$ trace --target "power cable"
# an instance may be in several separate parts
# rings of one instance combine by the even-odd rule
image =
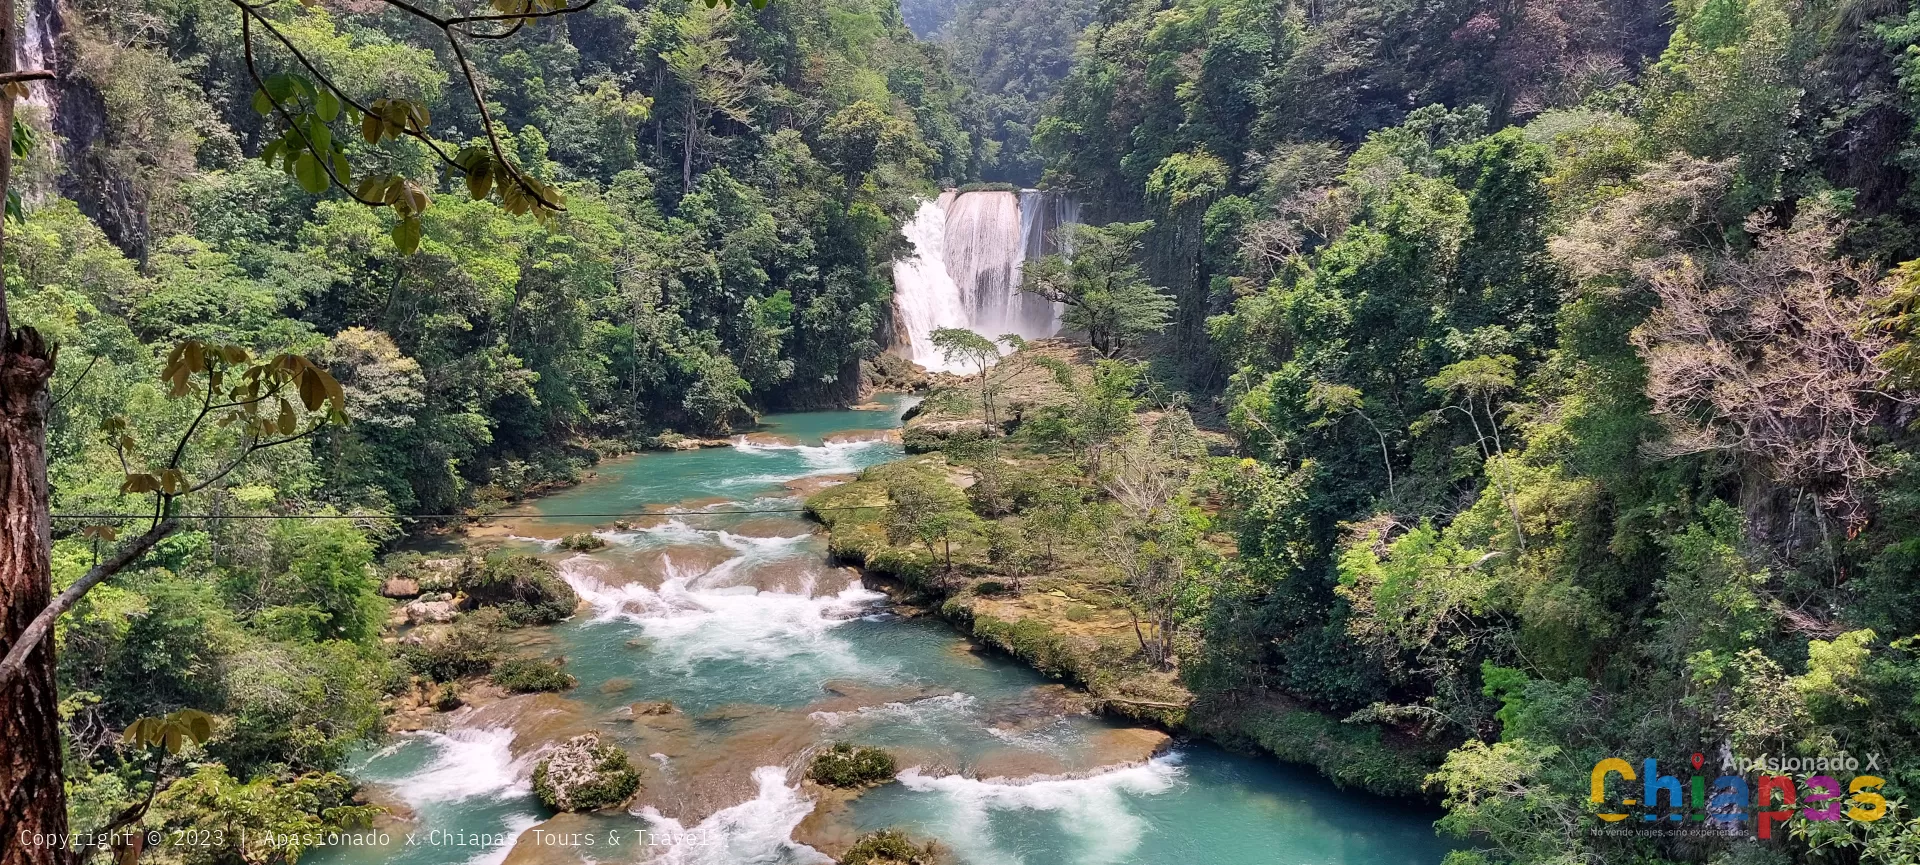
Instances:
[[[779,509],[746,509],[715,511],[644,511],[601,513],[538,513],[481,515],[469,514],[175,514],[174,519],[279,520],[353,520],[376,519],[419,520],[440,519],[478,520],[501,519],[608,519],[635,517],[665,517],[720,516],[815,513],[825,511],[871,510],[891,508],[891,504]],[[153,519],[154,514],[51,514],[50,518],[73,520],[106,520]]]

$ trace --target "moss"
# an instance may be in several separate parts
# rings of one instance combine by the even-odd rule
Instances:
[[[939,563],[923,550],[903,547],[886,547],[870,554],[866,561],[866,567],[870,570],[883,575],[894,577],[919,590],[937,589],[937,577],[942,572]]]
[[[980,580],[972,586],[973,594],[990,597],[1008,594],[1012,591],[1011,586],[1001,580]]]
[[[1101,662],[1099,647],[1090,640],[1071,638],[1056,631],[1040,618],[1025,618],[1009,621],[988,615],[976,615],[969,608],[964,616],[976,638],[1026,663],[1045,675],[1077,685],[1097,694],[1109,693],[1113,688],[1114,672]],[[942,607],[943,614],[959,613],[954,601]]]
[[[860,837],[840,860],[840,865],[930,865],[934,860],[934,852],[931,844],[924,848],[916,847],[905,833],[898,830],[889,829],[873,832]]]
[[[555,692],[570,689],[577,684],[576,679],[562,670],[559,663],[528,659],[510,659],[496,664],[491,679],[494,684],[516,693]]]
[[[1379,727],[1346,723],[1309,709],[1293,706],[1272,705],[1223,713],[1206,706],[1192,712],[1192,726],[1198,731],[1229,744],[1258,747],[1285,761],[1310,765],[1341,787],[1358,789],[1384,796],[1420,796],[1426,776],[1436,769],[1446,750],[1445,746],[1415,747],[1386,741]]]
[[[538,762],[533,773],[532,784],[537,797],[546,807],[561,811],[590,811],[624,804],[640,788],[640,780],[626,753],[616,746],[601,743],[597,735],[590,733],[575,737]]]
[[[882,749],[865,746],[858,746],[845,742],[833,744],[816,755],[808,765],[807,778],[826,786],[841,788],[860,788],[884,783],[892,779],[896,771],[896,764],[892,756]]]

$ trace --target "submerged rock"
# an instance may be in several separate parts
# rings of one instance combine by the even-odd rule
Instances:
[[[587,733],[572,738],[536,764],[532,779],[535,794],[544,805],[559,811],[587,811],[621,805],[631,798],[640,786],[639,776],[625,752],[616,746],[602,744],[597,734]]]

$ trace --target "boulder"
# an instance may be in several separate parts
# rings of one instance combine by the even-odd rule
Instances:
[[[418,596],[421,590],[418,580],[404,577],[390,577],[380,587],[380,594],[385,597],[397,599],[406,599]]]
[[[558,811],[590,811],[624,804],[640,787],[639,777],[625,752],[616,746],[601,743],[597,734],[587,733],[568,740],[536,764],[532,779],[535,794],[543,804]]]
[[[454,621],[458,613],[456,604],[450,600],[416,600],[407,604],[404,608],[407,623],[415,625],[429,623],[445,623]]]

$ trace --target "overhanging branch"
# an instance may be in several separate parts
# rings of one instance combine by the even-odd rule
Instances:
[[[8,688],[23,671],[28,657],[48,639],[58,618],[95,586],[121,571],[147,553],[155,544],[178,529],[181,525],[177,520],[169,518],[161,521],[130,541],[110,558],[97,564],[80,579],[56,596],[25,628],[0,662],[0,689]]]

